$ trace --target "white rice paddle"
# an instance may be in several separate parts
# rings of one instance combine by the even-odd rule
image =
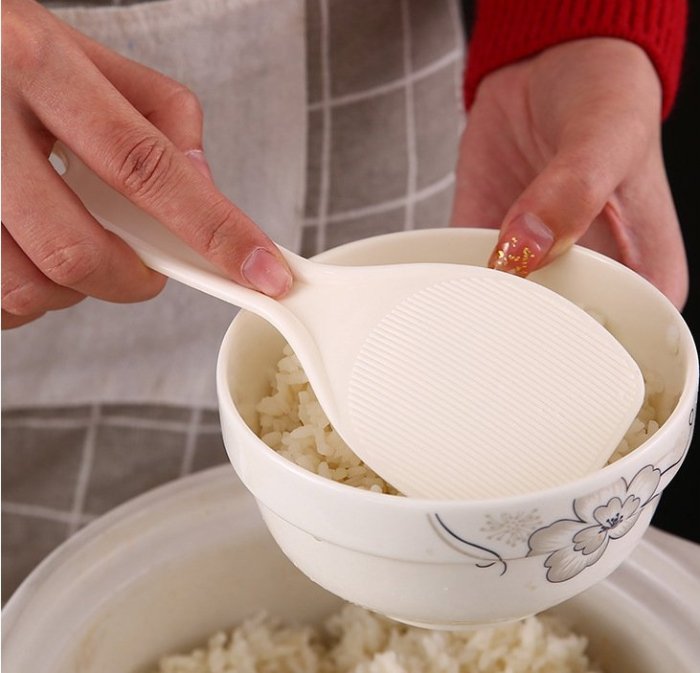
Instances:
[[[484,268],[453,264],[409,264],[356,267],[333,266],[309,261],[283,250],[296,279],[292,292],[279,301],[237,285],[163,227],[102,182],[76,158],[66,153],[65,180],[99,221],[130,244],[148,266],[180,282],[255,313],[276,327],[295,351],[326,414],[337,432],[370,467],[405,495],[434,498],[495,498],[551,487],[585,475],[603,466],[638,412],[644,397],[644,383],[638,366],[617,340],[581,308],[534,282]]]

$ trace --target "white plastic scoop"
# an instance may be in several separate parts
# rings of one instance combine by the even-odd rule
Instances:
[[[411,264],[359,267],[330,266],[309,261],[283,250],[296,280],[290,295],[278,301],[234,283],[167,230],[110,188],[67,151],[65,179],[93,215],[107,228],[121,236],[150,267],[180,282],[260,315],[279,330],[295,351],[325,412],[338,433],[367,464],[405,495],[436,498],[491,498],[537,490],[572,480],[604,465],[635,416],[643,400],[644,386],[639,368],[619,342],[583,310],[557,294],[533,282],[485,268],[451,264]]]

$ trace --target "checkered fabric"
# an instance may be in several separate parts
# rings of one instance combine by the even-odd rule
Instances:
[[[307,0],[308,119],[309,123],[306,208],[302,252],[307,256],[358,238],[407,229],[446,226],[450,214],[458,140],[464,122],[460,89],[463,69],[463,39],[458,0]],[[4,602],[35,565],[60,543],[92,519],[144,491],[197,470],[227,461],[215,410],[157,406],[95,405],[75,407],[3,410],[2,430],[2,597]],[[50,8],[76,4],[72,0],[46,3]],[[128,5],[128,0],[82,3]]]
[[[302,253],[308,255],[359,238],[406,229],[445,226],[449,222],[458,139],[462,122],[461,80],[463,69],[463,47],[457,3],[447,0],[442,11],[434,10],[438,3],[421,0],[368,0],[307,2],[309,125],[306,216]]]
[[[8,410],[3,413],[2,434],[3,455],[2,476],[2,596],[5,601],[31,569],[55,547],[91,520],[140,493],[187,474],[227,461],[216,411],[177,407],[112,405]]]

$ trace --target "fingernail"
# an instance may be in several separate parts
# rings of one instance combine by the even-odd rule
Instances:
[[[207,178],[208,180],[213,181],[211,171],[207,161],[206,161],[203,150],[199,149],[185,151],[185,154],[193,163],[199,172]]]
[[[502,233],[496,247],[492,253],[488,263],[489,267],[524,277],[539,267],[554,243],[554,234],[535,214],[525,213],[515,217]]]
[[[257,290],[272,297],[280,297],[286,294],[291,287],[293,279],[290,272],[276,256],[262,248],[258,248],[249,254],[242,266],[241,271],[246,280]]]

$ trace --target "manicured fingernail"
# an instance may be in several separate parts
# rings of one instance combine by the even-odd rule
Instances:
[[[488,262],[489,267],[524,277],[539,267],[554,243],[554,234],[538,217],[530,213],[524,213],[513,219],[500,236],[499,241]]]
[[[251,252],[244,262],[241,271],[246,280],[257,290],[272,297],[280,297],[286,294],[291,287],[293,279],[290,272],[276,256],[262,248],[258,248]]]
[[[193,163],[199,172],[212,182],[212,176],[210,168],[204,154],[203,150],[199,149],[194,149],[185,152],[185,154]]]

